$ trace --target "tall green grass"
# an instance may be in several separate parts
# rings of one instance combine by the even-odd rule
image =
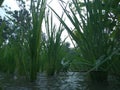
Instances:
[[[10,15],[8,18],[10,25],[8,29],[7,30],[11,33],[9,33],[6,31],[5,31],[9,37],[7,38],[9,42],[6,45],[6,49],[4,53],[5,55],[4,62],[7,64],[9,64],[7,69],[8,71],[11,67],[13,71],[11,72],[15,73],[14,72],[21,75],[25,75],[30,81],[35,81],[37,77],[37,73],[39,72],[40,65],[39,60],[40,62],[40,54],[41,42],[42,24],[45,13],[46,5],[46,0],[31,0],[30,9],[30,16],[29,14],[26,10],[24,6],[24,5],[23,5],[19,8],[24,10],[16,11],[13,13],[8,11],[8,12]],[[12,66],[11,62],[14,62],[14,65]],[[21,3],[22,2],[24,4],[24,2],[20,0],[20,5]],[[12,37],[12,34],[15,34],[15,36],[13,35]],[[21,16],[21,15],[25,15],[26,16]],[[26,26],[24,25],[22,24],[26,24]],[[10,57],[12,58],[9,58]]]
[[[33,0],[31,0],[31,6],[32,20],[33,28],[31,32],[31,36],[29,38],[30,55],[31,58],[30,63],[30,79],[31,81],[36,80],[37,74],[37,73],[39,70],[39,62],[40,54],[41,40],[42,25],[42,24],[45,13],[46,5],[46,0],[37,0],[37,2],[36,2]]]
[[[63,32],[64,29],[62,25],[61,24],[59,25],[54,24],[53,17],[52,13],[48,13],[50,12],[48,11],[45,16],[45,25],[46,35],[45,39],[47,39],[43,41],[43,45],[42,56],[42,61],[43,59],[42,63],[44,68],[44,70],[48,76],[51,76],[56,74],[60,72],[60,70],[61,72],[64,66],[63,67],[62,62],[66,57],[67,52],[65,52],[64,47],[63,49],[64,43],[64,42],[66,42],[61,40],[61,36]]]
[[[108,15],[107,17],[109,6],[107,2],[105,6],[104,6],[101,0],[95,0],[91,1],[89,0],[85,0],[83,1],[85,2],[81,3],[77,0],[72,0],[72,4],[65,5],[62,1],[60,4],[64,12],[74,27],[75,29],[74,31],[72,30],[71,29],[59,15],[51,8],[54,13],[55,13],[59,20],[71,36],[73,38],[77,45],[79,50],[79,54],[78,58],[80,61],[80,65],[84,65],[89,67],[90,71],[97,70],[102,70],[106,71],[108,68],[108,63],[112,63],[111,57],[116,54],[118,53],[119,49],[114,49],[114,43],[112,39],[111,41],[110,33],[111,35],[112,31],[109,27],[111,26],[107,23],[106,24],[106,20],[109,20]],[[67,12],[66,7],[69,7],[69,9]],[[81,10],[84,8],[85,8],[85,10]],[[105,11],[105,15],[104,13],[103,11]],[[109,2],[111,1],[109,0],[108,0]],[[73,6],[74,8],[74,9],[72,8]]]
[[[2,60],[3,62],[3,57],[2,56],[4,55],[3,52],[3,46],[2,48],[4,40],[2,36],[3,30],[5,26],[5,24],[1,18],[0,27],[0,58],[1,56],[0,60],[1,61],[0,64],[0,68],[1,72],[3,69],[3,65]]]
[[[3,37],[2,37],[3,29],[4,29],[5,25],[4,21],[2,21],[2,18],[0,23],[0,46],[2,46],[3,43]],[[0,48],[1,48],[1,47]]]

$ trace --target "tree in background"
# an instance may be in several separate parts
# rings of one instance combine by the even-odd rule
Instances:
[[[0,0],[0,6],[1,6],[4,0]]]

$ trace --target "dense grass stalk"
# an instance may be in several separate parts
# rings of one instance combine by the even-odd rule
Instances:
[[[64,29],[61,24],[57,26],[55,25],[53,21],[53,17],[52,13],[48,13],[50,12],[48,11],[45,16],[45,23],[46,37],[44,41],[43,42],[43,52],[42,50],[43,54],[42,53],[43,62],[42,62],[44,65],[44,70],[48,76],[51,76],[62,71],[63,67],[62,63],[61,63],[65,58],[67,51],[65,54],[65,51],[63,47],[63,45],[65,41],[62,41],[61,38],[62,33]]]
[[[1,56],[0,61],[1,61],[0,64],[0,71],[3,71],[4,67],[2,66],[4,65],[3,60],[3,54],[4,56],[3,51],[4,51],[3,48],[3,43],[4,41],[2,36],[3,30],[5,26],[5,24],[2,20],[1,18],[0,29],[0,58]]]
[[[71,29],[57,13],[51,8],[54,13],[55,13],[59,20],[66,29],[71,36],[73,38],[77,45],[79,50],[80,50],[79,57],[80,60],[82,65],[83,64],[88,66],[93,69],[89,70],[106,70],[107,66],[108,66],[107,62],[110,58],[111,57],[117,53],[118,53],[119,50],[115,49],[113,51],[114,44],[112,43],[115,43],[111,41],[110,35],[112,32],[112,30],[109,25],[104,21],[108,20],[108,16],[106,16],[108,13],[108,9],[109,9],[108,5],[104,6],[101,0],[95,0],[91,1],[89,0],[85,0],[83,1],[85,2],[81,3],[77,0],[72,0],[72,3],[74,4],[69,4],[69,11],[66,10],[67,5],[66,7],[62,2],[60,4],[65,13],[70,21],[73,25],[75,29],[74,31],[72,30]],[[82,8],[81,5],[82,6],[85,8],[85,11],[84,14],[81,8]],[[106,11],[104,15],[103,10],[105,10]],[[74,10],[73,8],[72,6],[74,6]]]
[[[5,23],[1,21],[0,28],[0,46],[3,44],[3,40],[2,33],[5,26]],[[1,48],[2,47],[0,47],[0,48]]]
[[[33,30],[31,32],[31,37],[29,37],[29,43],[30,49],[31,55],[30,53],[31,59],[30,65],[31,63],[30,70],[30,80],[32,81],[36,80],[37,74],[37,73],[39,70],[39,65],[38,67],[39,63],[40,49],[41,38],[42,26],[42,22],[44,17],[46,5],[46,0],[37,0],[37,2],[36,2],[33,0],[31,0],[31,10],[32,16]]]
[[[40,49],[41,45],[41,40],[42,24],[45,12],[46,6],[46,0],[31,0],[30,11],[30,12],[26,10],[26,9],[24,6],[24,1],[19,1],[21,11],[13,11],[15,12],[8,11],[11,16],[11,17],[8,16],[9,22],[8,26],[5,30],[4,28],[5,34],[5,36],[6,36],[8,41],[9,41],[7,44],[3,45],[2,49],[5,48],[6,48],[4,51],[4,57],[5,55],[3,62],[6,66],[6,70],[8,71],[12,70],[12,73],[14,73],[14,72],[21,75],[25,75],[32,81],[36,80],[37,74],[38,70],[39,72]],[[12,61],[14,62],[14,65],[12,66],[10,66]],[[5,43],[6,42],[6,38],[5,39]],[[22,6],[21,4],[22,2]],[[8,67],[7,65],[8,63]],[[25,16],[22,16],[23,15]],[[27,25],[24,25],[25,24]]]

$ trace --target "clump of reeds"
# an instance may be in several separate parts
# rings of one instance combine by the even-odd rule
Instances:
[[[62,33],[64,29],[62,25],[61,24],[57,26],[58,25],[55,25],[53,21],[53,17],[52,13],[48,13],[50,12],[48,11],[45,16],[45,24],[46,36],[44,42],[43,40],[42,55],[42,60],[43,58],[42,62],[44,69],[44,70],[48,76],[51,76],[56,74],[60,72],[60,70],[61,72],[64,66],[62,65],[62,61],[65,59],[67,52],[65,54],[65,51],[63,47],[65,42],[66,41],[62,41],[61,39]]]
[[[91,0],[85,0],[82,2],[81,2],[78,0],[72,0],[72,3],[68,4],[68,5],[61,1],[60,0],[60,4],[64,12],[74,27],[76,29],[72,30],[71,29],[59,15],[51,8],[54,13],[55,13],[59,20],[77,44],[77,50],[79,50],[79,54],[78,57],[81,63],[79,64],[82,65],[87,66],[91,68],[93,68],[89,71],[97,70],[101,70],[105,71],[109,68],[108,64],[112,63],[112,61],[110,58],[117,53],[118,53],[119,49],[113,49],[114,47],[114,40],[112,41],[110,36],[113,30],[113,27],[111,30],[110,25],[105,21],[108,20],[109,22],[109,17],[108,19],[109,14],[108,12],[109,7],[109,3],[106,3],[106,5],[100,0],[95,0],[89,1]],[[67,7],[69,7],[69,10],[67,10]]]

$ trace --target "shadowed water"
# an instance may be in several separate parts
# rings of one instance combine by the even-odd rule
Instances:
[[[0,90],[120,90],[120,84],[113,79],[114,78],[109,77],[109,83],[93,83],[88,80],[90,79],[85,79],[84,73],[82,71],[81,73],[75,72],[68,72],[67,74],[63,73],[61,73],[58,75],[51,77],[47,77],[43,74],[38,74],[38,77],[36,81],[37,82],[31,83],[22,78],[20,79],[8,77],[6,78],[4,77],[3,79],[3,75],[0,75]]]

